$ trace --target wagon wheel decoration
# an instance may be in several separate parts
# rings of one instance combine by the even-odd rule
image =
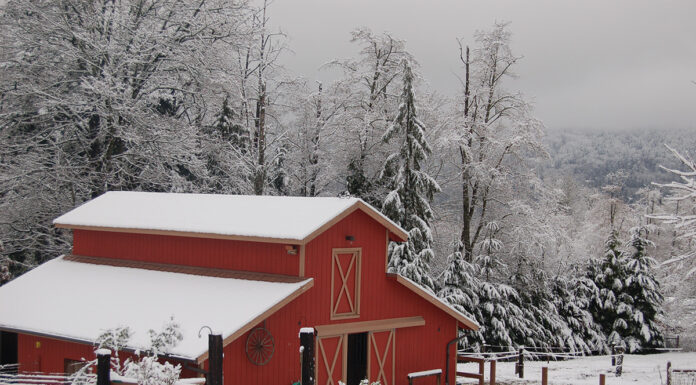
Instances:
[[[249,361],[254,364],[260,366],[264,365],[269,362],[273,355],[274,351],[274,339],[270,332],[265,327],[259,327],[252,330],[247,338],[245,350]]]

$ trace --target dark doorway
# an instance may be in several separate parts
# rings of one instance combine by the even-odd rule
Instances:
[[[347,359],[347,385],[359,385],[360,381],[367,377],[367,359],[368,337],[368,333],[348,334]]]
[[[18,362],[18,343],[17,334],[15,333],[0,331],[0,365],[13,364]]]

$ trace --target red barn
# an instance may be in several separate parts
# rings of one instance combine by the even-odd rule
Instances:
[[[448,355],[450,371],[455,367],[455,340],[460,329],[477,329],[477,324],[409,280],[386,272],[388,241],[406,241],[407,233],[365,202],[352,198],[319,198],[150,193],[138,192],[109,192],[55,219],[55,226],[73,230],[73,252],[44,264],[0,288],[0,324],[3,361],[15,356],[24,371],[63,372],[78,360],[93,358],[93,341],[106,329],[127,325],[134,334],[125,352],[147,347],[149,329],[158,330],[171,316],[180,326],[184,339],[170,352],[169,359],[180,362],[186,368],[207,368],[207,338],[199,338],[199,330],[206,325],[223,336],[225,384],[292,384],[300,379],[299,329],[312,327],[316,333],[316,383],[322,385],[345,383],[353,385],[363,377],[387,385],[408,383],[407,373],[445,368]],[[434,378],[421,378],[418,383],[434,382]]]

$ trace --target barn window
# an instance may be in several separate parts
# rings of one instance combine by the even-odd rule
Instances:
[[[349,249],[334,249],[332,253],[332,271],[331,280],[332,284],[331,301],[331,319],[336,319],[355,318],[360,316],[360,288],[361,256],[361,249],[357,248],[351,248]]]

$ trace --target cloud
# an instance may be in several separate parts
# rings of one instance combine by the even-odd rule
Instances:
[[[289,69],[303,76],[325,80],[332,75],[317,70],[322,64],[334,58],[355,55],[357,50],[349,44],[349,32],[355,27],[366,26],[377,32],[388,31],[407,41],[408,47],[421,64],[421,72],[431,86],[442,93],[453,95],[459,90],[455,73],[460,73],[456,37],[472,43],[474,30],[489,28],[496,20],[512,21],[513,49],[524,57],[516,71],[521,77],[509,83],[509,87],[517,88],[535,100],[539,117],[551,128],[595,127],[610,128],[655,127],[696,127],[696,86],[690,83],[696,76],[696,1],[668,1],[622,0],[618,1],[498,0],[481,1],[443,0],[276,0],[270,8],[271,24],[281,27],[291,38],[290,45],[295,53],[282,59]]]

